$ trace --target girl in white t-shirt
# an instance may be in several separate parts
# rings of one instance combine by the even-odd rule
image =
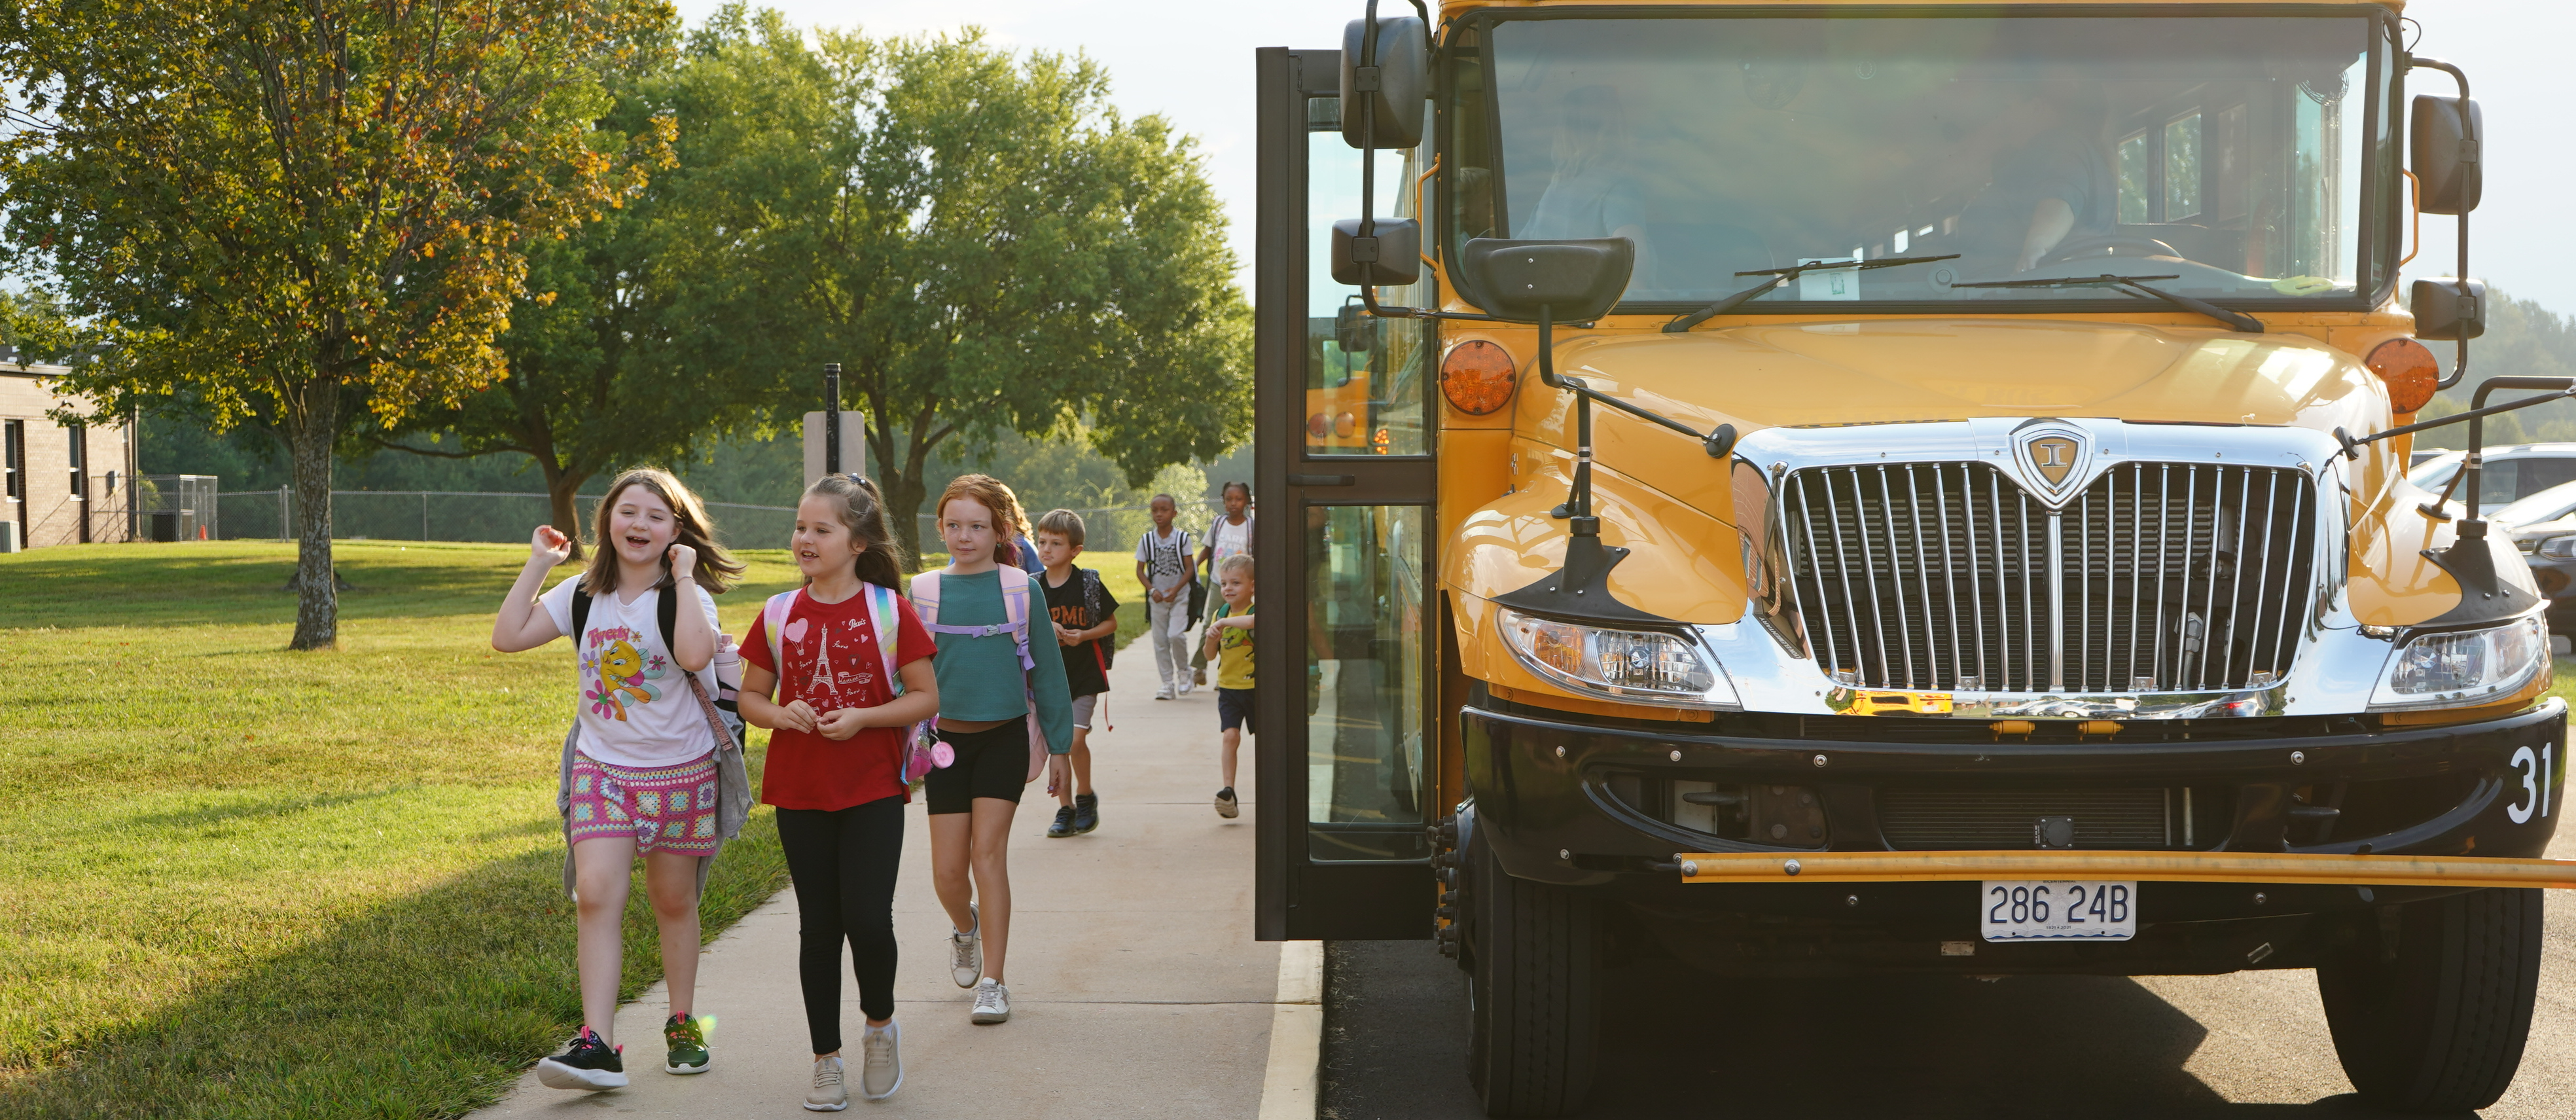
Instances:
[[[744,570],[715,541],[702,503],[675,477],[661,470],[635,469],[618,476],[597,508],[594,555],[585,570],[537,596],[546,572],[570,558],[574,544],[550,525],[535,528],[529,560],[501,606],[491,641],[499,652],[529,651],[567,634],[575,636],[580,691],[565,783],[565,818],[576,897],[578,962],[586,1026],[565,1053],[539,1062],[540,1081],[564,1089],[608,1089],[628,1084],[612,1027],[621,967],[622,922],[633,861],[644,858],[648,894],[658,923],[669,998],[666,1073],[695,1074],[710,1066],[702,1021],[692,1014],[703,868],[722,840],[718,812],[739,767],[719,765],[722,749],[732,745],[710,702],[718,692],[713,666],[721,641],[712,591],[721,591]]]

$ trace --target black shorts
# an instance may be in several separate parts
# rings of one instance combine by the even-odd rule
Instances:
[[[1221,730],[1234,730],[1252,719],[1256,689],[1235,689],[1220,687],[1216,688]]]
[[[929,815],[970,813],[974,798],[995,798],[1018,803],[1027,788],[1030,744],[1025,720],[1012,720],[998,726],[975,732],[938,731],[939,739],[954,750],[955,759],[951,767],[931,769],[925,780],[924,790]]]

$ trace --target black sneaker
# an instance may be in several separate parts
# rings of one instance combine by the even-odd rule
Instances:
[[[1076,808],[1069,806],[1059,808],[1052,822],[1045,832],[1047,838],[1066,838],[1076,833]]]
[[[622,1069],[621,1048],[610,1048],[595,1032],[585,1028],[582,1034],[573,1041],[564,1054],[541,1059],[537,1066],[537,1075],[543,1085],[560,1089],[601,1090],[625,1087],[629,1082]]]
[[[1075,803],[1072,809],[1072,827],[1074,832],[1086,834],[1095,830],[1099,824],[1098,799],[1096,793],[1076,794]]]
[[[1237,795],[1231,786],[1221,789],[1215,796],[1214,805],[1219,817],[1230,819],[1236,818],[1239,813]]]
[[[711,1054],[704,1036],[704,1019],[672,1015],[663,1026],[667,1049],[666,1073],[682,1075],[704,1073],[711,1065]]]

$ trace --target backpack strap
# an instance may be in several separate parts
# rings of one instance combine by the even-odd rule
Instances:
[[[586,627],[586,621],[592,607],[592,597],[576,583],[576,588],[573,594],[572,611],[573,628],[570,636],[577,648],[581,645],[583,632]]]
[[[1030,648],[1030,628],[1032,581],[1026,572],[1016,569],[1001,569],[1004,573],[1000,579],[1006,610],[1007,625],[1011,627],[1015,640],[1016,651],[1024,672],[1034,669],[1035,663]]]
[[[659,632],[664,648],[676,662],[675,630],[679,590],[675,585],[661,590],[657,597],[656,613]]]
[[[772,596],[765,601],[762,611],[762,619],[765,642],[771,657],[773,675],[782,686],[785,679],[782,631],[792,610],[798,590],[789,590]]]
[[[900,675],[898,660],[900,617],[896,594],[892,588],[871,583],[862,585],[870,614],[871,627],[876,634],[891,694],[900,697],[905,691]]]
[[[917,612],[921,614],[926,628],[934,634],[951,634],[970,637],[987,637],[1010,631],[1014,636],[1016,650],[1024,671],[1034,668],[1035,662],[1030,653],[1029,628],[1030,576],[1020,569],[996,563],[1006,611],[1006,621],[1002,623],[973,625],[943,625],[937,621],[939,601],[939,571],[925,572],[913,577],[912,594]]]

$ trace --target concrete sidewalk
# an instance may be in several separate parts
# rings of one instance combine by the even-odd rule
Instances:
[[[861,1014],[846,963],[842,972],[844,1056],[853,1097],[848,1116],[876,1108],[913,1117],[970,1117],[976,1120],[1185,1114],[1212,1117],[1312,1117],[1316,1037],[1321,1025],[1319,944],[1254,942],[1250,742],[1239,767],[1247,812],[1231,822],[1215,816],[1217,717],[1213,689],[1158,703],[1152,655],[1140,646],[1120,656],[1093,739],[1103,824],[1089,835],[1051,841],[1042,835],[1056,808],[1039,781],[1028,790],[1015,823],[1011,860],[1015,908],[1008,964],[1013,1019],[996,1027],[970,1025],[971,993],[954,985],[946,969],[947,922],[932,893],[926,820],[918,799],[910,808],[895,920],[902,953],[896,988],[906,1070],[901,1091],[883,1103],[857,1099]],[[602,1094],[545,1089],[529,1074],[481,1119],[601,1112],[670,1117],[801,1116],[812,1063],[796,974],[797,918],[793,893],[783,892],[715,940],[702,957],[696,1010],[716,1017],[709,1073],[682,1077],[661,1073],[664,996],[659,983],[619,1011],[614,1031],[625,1049],[631,1087]]]

